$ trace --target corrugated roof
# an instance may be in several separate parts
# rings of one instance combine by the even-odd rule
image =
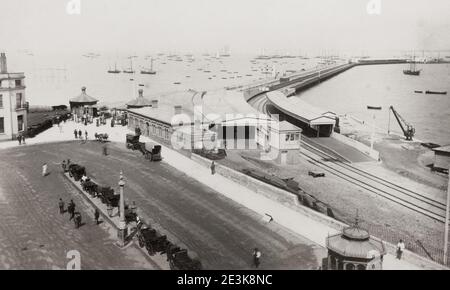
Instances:
[[[296,117],[302,121],[311,125],[334,125],[336,121],[334,117],[330,116],[329,112],[311,105],[312,104],[307,103],[299,98],[287,98],[282,92],[278,91],[267,92],[267,98],[274,106],[288,114]]]
[[[86,94],[86,87],[82,87],[82,91],[80,95],[76,97],[70,99],[70,102],[73,103],[94,103],[98,102],[98,100]]]

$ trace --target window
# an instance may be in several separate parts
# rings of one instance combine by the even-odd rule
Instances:
[[[285,141],[289,141],[290,135],[288,134],[284,135],[286,136]]]
[[[17,117],[18,125],[18,131],[23,131],[23,115],[21,115]]]
[[[0,93],[0,108],[3,108],[3,97]]]
[[[294,141],[294,134],[290,134],[290,140],[293,141]]]
[[[17,109],[22,108],[22,93],[17,93],[16,96],[16,107]]]
[[[299,133],[295,134],[295,140],[298,141],[299,139],[299,134],[297,134]]]
[[[4,117],[0,117],[0,134],[4,133]]]
[[[21,80],[15,80],[15,86],[18,87],[22,86],[22,84]]]

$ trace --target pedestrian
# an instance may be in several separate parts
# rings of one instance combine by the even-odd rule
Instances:
[[[82,132],[79,128],[78,134],[80,139],[82,139]]]
[[[80,213],[79,212],[75,213],[74,221],[75,225],[75,226],[77,229],[81,226],[82,218]]]
[[[42,167],[42,175],[44,178],[47,174],[47,170],[48,168],[47,163],[44,163]]]
[[[66,166],[66,162],[67,161],[63,160],[62,165],[63,173],[67,172],[66,171],[67,165]]]
[[[211,174],[214,175],[215,173],[215,168],[216,166],[214,161],[213,160],[210,169],[211,167]]]
[[[22,142],[22,136],[19,134],[17,137],[17,139],[19,143],[20,146]]]
[[[260,263],[261,252],[260,252],[258,248],[255,248],[253,252],[253,259],[254,265],[257,269],[259,267]]]
[[[70,215],[70,219],[68,220],[72,220],[74,218],[75,212],[75,205],[72,199],[71,199],[68,207],[68,211]]]
[[[64,212],[64,206],[65,206],[64,202],[60,197],[59,202],[59,206],[60,214],[63,214]]]
[[[107,146],[105,143],[103,146],[103,155],[106,156],[108,155],[107,150]]]
[[[96,208],[94,214],[94,216],[96,223],[97,226],[99,223],[99,218],[100,214],[98,209]]]
[[[86,129],[85,132],[85,139],[88,140],[88,133]]]
[[[397,259],[401,260],[402,255],[405,249],[405,245],[402,239],[400,239],[399,243],[397,245]]]
[[[25,145],[26,144],[25,141],[25,136],[21,134],[21,139],[23,144]]]

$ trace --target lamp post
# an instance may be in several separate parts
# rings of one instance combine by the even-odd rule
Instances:
[[[121,170],[120,174],[119,181],[118,183],[120,192],[119,213],[119,227],[118,232],[119,246],[122,247],[125,245],[125,241],[127,234],[127,227],[125,218],[125,214],[124,189],[125,183],[123,175],[123,173]]]
[[[371,153],[373,154],[374,137],[375,133],[375,111],[379,111],[382,110],[382,107],[368,106],[367,105],[367,109],[370,110],[374,111],[373,116],[372,128],[371,141]]]

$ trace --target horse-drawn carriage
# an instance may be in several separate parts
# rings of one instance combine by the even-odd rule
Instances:
[[[114,189],[108,186],[103,186],[99,185],[92,181],[92,180],[89,179],[83,182],[82,183],[82,187],[87,193],[91,195],[91,197],[96,197],[100,198],[101,202],[105,204],[109,205],[113,207],[118,207],[119,205],[120,196],[115,194],[114,193]]]
[[[188,250],[183,249],[171,243],[167,246],[166,253],[169,264],[171,270],[201,270],[202,266],[200,261],[196,259],[192,259],[188,254]]]
[[[73,177],[75,181],[79,181],[81,178],[81,177],[85,175],[86,173],[85,167],[81,166],[77,164],[70,164],[68,169],[70,177]]]
[[[140,142],[139,143],[139,139],[140,135],[127,134],[126,137],[126,146],[128,149],[137,150],[142,150],[141,147],[142,147],[144,143]]]
[[[95,135],[94,135],[96,140],[100,142],[107,142],[109,137],[108,134],[104,133],[99,134],[95,133]]]
[[[141,248],[144,247],[147,249],[149,255],[153,255],[159,252],[162,252],[166,250],[169,243],[170,243],[165,235],[160,235],[156,230],[145,226],[141,224],[138,228],[137,236],[139,245]]]
[[[140,134],[127,134],[126,137],[126,147],[129,149],[135,150],[139,150],[145,157],[147,159],[151,161],[159,161],[162,159],[161,156],[161,145],[156,144],[151,142],[139,142]]]
[[[151,142],[146,142],[142,148],[141,146],[141,150],[145,157],[147,159],[151,161],[159,161],[162,159],[161,156],[161,145],[156,144]]]

